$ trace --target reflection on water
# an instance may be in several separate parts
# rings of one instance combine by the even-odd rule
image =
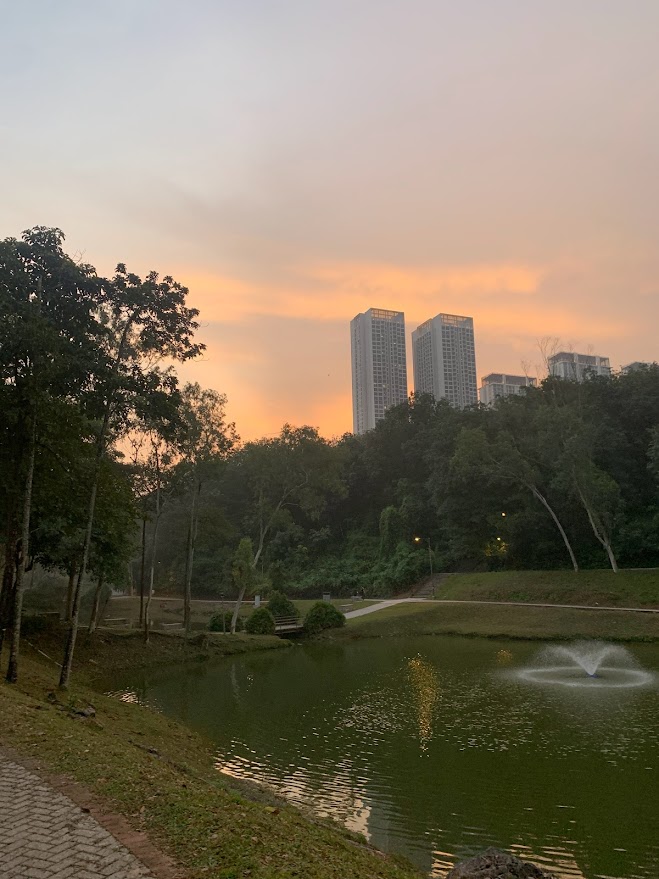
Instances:
[[[431,664],[423,660],[421,656],[417,655],[412,659],[408,660],[407,665],[408,676],[415,705],[417,717],[420,751],[425,754],[432,735],[432,727],[435,710],[438,699],[438,692],[437,673]]]
[[[405,854],[433,876],[444,877],[455,862],[491,845],[513,851],[566,879],[658,879],[659,849],[652,826],[659,808],[657,772],[659,695],[656,686],[628,691],[602,688],[586,691],[530,684],[516,676],[536,650],[531,645],[447,638],[425,638],[300,647],[278,654],[249,655],[216,664],[133,676],[121,698],[147,702],[203,731],[217,742],[217,766],[222,772],[271,786],[277,792],[323,816],[336,818],[380,848]],[[659,648],[640,644],[635,650],[643,667],[658,668]]]

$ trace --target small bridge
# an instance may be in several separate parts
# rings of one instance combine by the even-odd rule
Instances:
[[[303,624],[297,616],[290,616],[288,617],[275,617],[275,634],[283,634],[296,633],[302,631],[303,627]]]

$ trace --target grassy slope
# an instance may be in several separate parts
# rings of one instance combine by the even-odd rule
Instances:
[[[571,571],[517,571],[450,575],[443,580],[436,590],[436,598],[446,599],[539,602],[566,604],[601,605],[619,607],[659,607],[659,570],[637,571],[620,571],[616,574],[609,570],[575,572]]]
[[[595,611],[566,608],[540,608],[517,606],[457,604],[436,604],[432,602],[404,603],[348,621],[344,629],[332,631],[327,637],[344,638],[379,637],[430,634],[454,634],[479,636],[542,639],[603,638],[610,640],[659,640],[659,614],[633,613],[618,611]]]
[[[154,841],[186,867],[189,877],[283,879],[301,876],[321,879],[413,879],[419,875],[412,867],[383,856],[364,845],[360,839],[331,824],[315,821],[257,788],[241,785],[239,790],[213,767],[212,744],[184,727],[152,711],[103,696],[78,684],[67,694],[52,693],[55,667],[27,648],[22,656],[20,684],[15,686],[0,684],[0,742],[27,756],[35,757],[53,770],[66,773],[107,799],[113,809],[126,815],[134,826],[148,831]],[[98,642],[97,662],[107,668],[122,664],[117,654],[123,645],[135,659],[137,645]],[[83,707],[91,702],[96,708],[95,718],[83,718],[72,713],[70,706]],[[160,662],[166,658],[166,644],[156,647]]]
[[[133,630],[115,631],[100,629],[95,635],[91,636],[81,630],[78,635],[74,659],[74,673],[78,679],[90,683],[98,673],[106,674],[116,671],[172,663],[205,660],[215,657],[231,655],[265,649],[285,649],[291,646],[287,640],[274,636],[252,636],[242,633],[231,636],[220,633],[200,633],[186,642],[181,634],[152,632],[149,645],[144,645],[141,632]],[[36,647],[52,662],[59,662],[62,657],[65,628],[63,624],[49,623],[31,635],[28,624],[23,639],[27,645]],[[56,685],[59,673],[54,669],[52,685]]]

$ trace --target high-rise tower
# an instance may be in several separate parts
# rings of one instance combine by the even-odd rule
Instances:
[[[352,393],[353,399],[353,432],[360,434],[373,428],[384,416],[386,410],[392,406],[405,402],[407,398],[407,379],[404,313],[370,307],[365,313],[358,314],[351,322]]]
[[[452,406],[461,409],[477,403],[476,371],[473,318],[446,314],[440,314],[419,326],[412,334],[415,393],[430,393],[436,400],[447,399]]]

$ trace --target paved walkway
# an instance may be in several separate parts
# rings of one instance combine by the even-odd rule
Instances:
[[[154,875],[91,816],[67,797],[57,791],[39,777],[0,753],[0,879],[144,879]]]
[[[356,618],[402,603],[419,602],[436,604],[483,605],[553,608],[566,609],[576,609],[594,611],[617,611],[629,613],[644,613],[659,614],[659,608],[633,608],[592,605],[587,606],[546,603],[516,602],[478,600],[460,600],[407,598],[386,600],[359,609],[345,613],[346,619]]]
[[[344,614],[347,619],[355,618],[381,610],[391,606],[412,601],[421,601],[424,599],[392,599],[390,600],[386,600],[352,611],[347,612]]]

